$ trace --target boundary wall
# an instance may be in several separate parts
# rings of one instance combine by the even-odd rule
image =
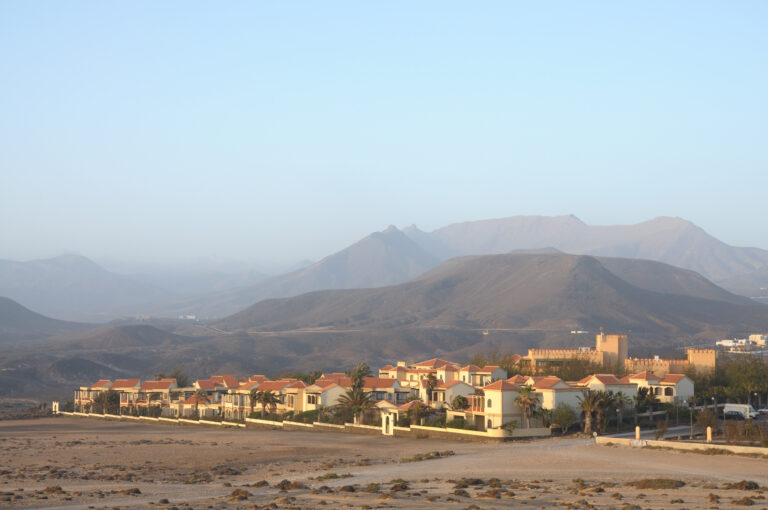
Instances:
[[[118,420],[127,420],[142,421],[180,425],[194,425],[223,426],[270,430],[341,432],[368,435],[383,435],[381,426],[375,426],[347,423],[343,425],[315,422],[310,424],[290,421],[276,421],[246,418],[244,423],[221,421],[201,420],[123,416],[79,413],[75,412],[60,412],[61,415]],[[408,427],[393,427],[391,436],[398,437],[463,440],[486,442],[500,442],[514,439],[550,437],[550,429],[544,428],[515,429],[510,433],[501,429],[494,429],[486,432],[457,429],[430,427],[414,425]]]
[[[636,440],[633,438],[614,438],[607,436],[598,436],[595,440],[596,444],[603,444],[601,445],[614,444],[636,447],[659,447],[690,451],[697,451],[702,452],[708,450],[718,450],[732,453],[743,454],[752,454],[768,456],[768,448],[762,447],[727,445],[663,440]]]

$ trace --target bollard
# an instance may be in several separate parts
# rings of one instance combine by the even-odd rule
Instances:
[[[635,439],[639,441],[640,439],[640,428],[641,427],[637,426],[635,428]]]
[[[706,438],[706,443],[711,444],[712,442],[712,428],[708,426],[706,430],[707,435]]]

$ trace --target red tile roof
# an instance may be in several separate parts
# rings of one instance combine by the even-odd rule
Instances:
[[[471,364],[461,368],[461,371],[468,371],[475,372],[479,372],[482,370],[480,367]]]
[[[515,384],[523,384],[527,382],[529,376],[525,376],[518,374],[507,379],[508,382]]]
[[[625,383],[618,379],[615,375],[611,374],[594,374],[589,376],[588,376],[579,381],[579,384],[588,384],[592,379],[596,379],[600,382],[605,385],[626,385],[629,383]]]
[[[92,389],[109,387],[107,386],[111,385],[111,380],[100,380],[91,385]]]
[[[413,367],[422,368],[426,368],[435,369],[444,367],[447,365],[451,366],[455,366],[456,364],[452,362],[437,358],[411,364]]]
[[[679,382],[681,380],[686,377],[684,374],[667,374],[661,379],[661,383],[666,383],[675,384]]]
[[[198,400],[198,396],[196,395],[192,395],[186,399],[182,402],[182,404],[189,405],[194,405],[197,401],[198,405],[201,404],[209,403],[209,400],[207,396],[206,397],[202,397]]]
[[[481,369],[478,370],[479,373],[486,373],[490,374],[491,373],[499,368],[499,366],[487,365]]]
[[[257,381],[250,381],[242,384],[236,389],[239,391],[243,390],[245,391],[249,391],[249,392],[254,389],[258,389],[261,383]]]
[[[510,383],[505,380],[498,380],[494,382],[483,387],[484,390],[519,390],[520,386]]]
[[[559,378],[555,376],[547,376],[536,379],[533,384],[534,388],[547,389],[564,382]]]
[[[290,383],[286,388],[290,388],[301,389],[305,388],[308,386],[302,381],[298,381],[298,380]]]
[[[162,379],[158,381],[146,381],[141,385],[140,390],[166,390],[170,388],[173,384],[177,384],[175,379]]]
[[[256,382],[261,382],[269,379],[265,376],[260,374],[255,374],[257,375],[252,375],[249,377],[249,381]]]
[[[222,384],[218,384],[210,379],[205,379],[207,380],[199,380],[195,382],[195,384],[199,389],[208,390],[213,390],[218,386],[225,386]]]
[[[392,388],[397,381],[398,380],[391,378],[365,377],[363,387],[371,389],[382,388]]]
[[[436,389],[447,389],[461,383],[466,384],[468,384],[458,380],[454,380],[446,383],[441,381],[436,387]]]
[[[332,380],[319,379],[315,381],[314,385],[324,389],[325,389],[338,384],[336,382]]]
[[[269,391],[278,392],[287,386],[292,382],[288,381],[265,381],[258,386],[258,391]]]
[[[352,379],[348,377],[342,376],[338,376],[330,377],[326,377],[317,380],[316,383],[322,381],[330,381],[340,386],[347,387],[351,387],[352,383]]]
[[[659,380],[660,378],[651,372],[645,371],[635,374],[630,374],[626,379],[637,379],[649,381],[650,380]]]
[[[392,370],[396,370],[398,368],[391,365],[386,365],[382,367],[381,366],[380,370],[388,371]]]
[[[418,405],[424,405],[424,403],[420,400],[416,399],[401,405],[397,407],[399,410],[408,410]]]
[[[225,375],[215,375],[210,377],[211,381],[222,384],[228,388],[235,388],[239,386],[240,382],[235,375],[227,374]]]
[[[112,387],[113,389],[124,388],[130,388],[139,386],[140,381],[137,377],[137,379],[116,379]]]

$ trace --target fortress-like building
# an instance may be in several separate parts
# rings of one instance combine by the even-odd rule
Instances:
[[[521,358],[520,364],[534,369],[561,364],[564,361],[577,359],[600,365],[608,369],[614,369],[622,366],[628,373],[635,373],[647,371],[661,377],[671,373],[685,373],[690,368],[694,368],[700,373],[708,374],[714,372],[716,364],[716,350],[710,349],[687,348],[686,353],[687,357],[682,359],[665,359],[657,356],[653,358],[629,358],[628,353],[628,334],[606,334],[601,331],[596,337],[596,345],[594,349],[585,347],[577,349],[529,349],[527,356]]]

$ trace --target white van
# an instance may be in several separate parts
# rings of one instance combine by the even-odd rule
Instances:
[[[730,412],[737,412],[742,415],[746,419],[756,419],[759,415],[751,405],[746,404],[742,404],[726,403],[723,408],[723,414]]]

